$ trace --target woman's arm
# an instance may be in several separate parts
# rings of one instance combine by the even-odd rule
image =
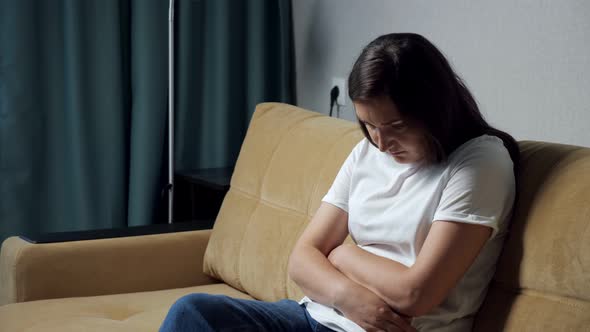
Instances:
[[[351,281],[335,268],[327,259],[327,255],[336,247],[342,244],[348,233],[347,225],[348,217],[346,212],[332,205],[322,202],[316,213],[298,240],[290,256],[288,268],[291,279],[300,286],[304,293],[315,301],[334,307],[339,292],[348,286]]]
[[[367,330],[378,330],[393,331],[397,330],[412,331],[413,329],[409,324],[409,317],[402,317],[395,312],[378,296],[373,292],[348,278],[331,264],[327,257],[332,250],[342,244],[348,233],[348,213],[330,204],[322,203],[320,207],[299,239],[294,248],[290,257],[288,267],[290,276],[295,283],[299,285],[306,295],[315,301],[339,310],[347,317]]]
[[[397,262],[373,254],[353,245],[342,245],[334,249],[329,256],[330,262],[340,271],[352,280],[366,287],[379,296],[395,310],[403,314],[411,316],[419,316],[425,314],[441,303],[471,265],[477,256],[492,232],[491,228],[486,226],[446,221],[438,221],[433,223],[414,265],[409,268]]]

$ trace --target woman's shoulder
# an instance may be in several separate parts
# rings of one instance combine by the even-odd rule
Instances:
[[[512,165],[512,161],[509,153],[502,140],[496,136],[484,134],[469,140],[452,152],[448,159],[448,165],[452,167],[467,163],[472,164],[501,165]]]
[[[464,143],[451,153],[448,159],[455,159],[463,157],[467,155],[474,154],[484,154],[488,156],[494,156],[500,154],[504,152],[509,153],[505,146],[501,138],[491,135],[485,134],[480,136],[473,138]]]

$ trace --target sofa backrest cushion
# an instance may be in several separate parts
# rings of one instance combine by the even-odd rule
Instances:
[[[517,202],[509,234],[498,263],[497,270],[486,298],[476,318],[474,331],[590,331],[590,148],[531,141],[519,142],[521,154],[521,170],[519,180]]]
[[[296,241],[320,204],[321,200],[331,185],[340,167],[352,149],[363,137],[358,125],[352,122],[332,118],[289,105],[276,103],[259,104],[253,115],[232,176],[230,188],[223,201],[205,254],[204,272],[258,299],[272,301],[284,298],[298,299],[303,295],[298,287],[289,279],[287,271],[288,258]]]

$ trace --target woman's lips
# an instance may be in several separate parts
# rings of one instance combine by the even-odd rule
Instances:
[[[406,151],[400,151],[392,152],[394,151],[389,151],[389,154],[393,156],[397,156],[405,152]]]

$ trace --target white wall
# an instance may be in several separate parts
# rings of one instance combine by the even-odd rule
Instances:
[[[437,45],[464,79],[478,101],[482,111],[491,124],[512,134],[518,140],[529,139],[590,146],[590,1],[519,1],[503,0],[485,1],[449,0],[445,1],[351,0],[293,0],[298,106],[324,113],[329,112],[329,94],[332,76],[347,77],[353,63],[363,46],[379,35],[391,32],[414,32],[422,34]],[[354,121],[354,112],[348,99],[347,106],[341,110],[340,117]]]

